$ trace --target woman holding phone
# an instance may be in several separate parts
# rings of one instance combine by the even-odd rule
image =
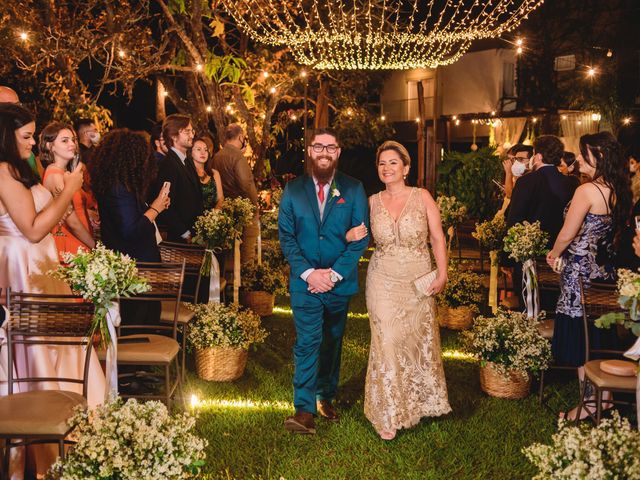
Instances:
[[[96,148],[93,154],[90,169],[93,191],[97,201],[101,222],[102,240],[106,247],[121,252],[139,261],[160,262],[161,258],[157,244],[161,241],[155,223],[156,217],[170,205],[170,185],[166,181],[155,200],[149,206],[145,201],[151,181],[155,178],[156,162],[152,160],[152,151],[146,134],[125,129],[117,129],[108,133]]]
[[[64,190],[65,172],[70,172],[75,165],[78,153],[77,143],[73,129],[69,126],[59,122],[54,122],[45,126],[39,137],[40,159],[45,167],[44,173],[42,178],[43,184],[55,198]],[[74,195],[65,215],[54,228],[52,232],[61,259],[64,252],[76,253],[80,247],[91,249],[95,246],[95,242],[90,232],[90,225],[82,194],[79,190]]]

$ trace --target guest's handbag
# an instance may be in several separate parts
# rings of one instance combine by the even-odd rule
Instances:
[[[431,285],[436,278],[438,272],[437,268],[430,272],[414,280],[414,285],[417,291],[422,294],[426,296],[431,296],[430,289]]]

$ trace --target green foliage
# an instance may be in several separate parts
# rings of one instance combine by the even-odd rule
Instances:
[[[499,158],[492,147],[486,147],[470,153],[452,152],[445,154],[444,160],[438,167],[438,179],[436,187],[438,195],[455,196],[466,206],[470,217],[483,221],[492,217],[498,209],[502,200],[501,193],[492,180],[501,182],[503,169]]]

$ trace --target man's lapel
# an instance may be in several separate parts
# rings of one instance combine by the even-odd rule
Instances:
[[[304,184],[304,189],[306,193],[313,212],[319,225],[321,223],[320,218],[320,213],[318,205],[318,197],[317,197],[315,184],[312,177],[310,175],[306,175],[306,178]],[[326,206],[325,208],[325,218],[326,216]]]
[[[339,175],[337,171],[335,172],[334,178],[330,185],[329,189],[328,196],[325,206],[322,219],[322,224],[324,224],[330,213],[333,207],[340,196],[338,195],[334,195],[334,189],[341,193],[340,191],[341,187],[339,181]]]

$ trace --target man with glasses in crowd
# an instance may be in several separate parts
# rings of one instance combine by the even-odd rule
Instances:
[[[295,371],[293,380],[295,414],[285,419],[284,428],[292,433],[315,434],[315,416],[319,415],[329,421],[336,422],[339,418],[333,404],[338,386],[342,340],[350,297],[358,291],[357,267],[359,259],[369,243],[368,235],[358,241],[347,242],[346,233],[353,227],[364,224],[368,229],[369,217],[366,195],[362,183],[336,170],[340,149],[336,133],[329,129],[318,129],[311,134],[308,150],[307,173],[286,184],[281,201],[279,213],[279,237],[282,250],[290,266],[290,292],[296,335],[294,350]]]
[[[167,239],[171,241],[190,242],[193,235],[195,221],[203,212],[203,201],[201,185],[192,160],[188,154],[189,150],[192,146],[195,133],[189,116],[180,114],[173,114],[166,117],[162,127],[162,136],[168,149],[166,155],[159,163],[157,177],[154,190],[151,194],[153,198],[159,194],[165,182],[170,182],[169,194],[171,199],[170,206],[158,216],[158,222],[160,227],[167,230]]]
[[[240,255],[242,263],[254,261],[256,256],[256,246],[259,229],[258,196],[253,174],[244,153],[246,145],[246,138],[241,126],[234,123],[226,127],[225,134],[225,142],[223,148],[213,156],[213,166],[220,174],[224,196],[230,198],[245,198],[250,200],[256,208],[256,214],[251,225],[247,226],[243,231]],[[226,270],[230,271],[229,267],[232,260],[230,258]]]

